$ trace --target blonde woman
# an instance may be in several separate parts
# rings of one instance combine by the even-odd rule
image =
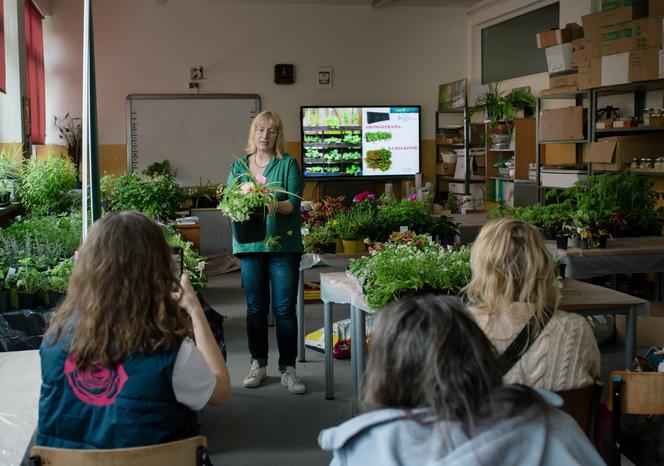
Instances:
[[[197,435],[199,428],[195,413],[207,404],[219,404],[230,396],[230,383],[226,364],[186,273],[180,278],[174,275],[171,252],[160,226],[138,212],[115,212],[97,221],[83,244],[69,284],[67,296],[56,312],[40,349],[42,379],[36,444],[51,447],[81,449],[111,449],[163,443]]]
[[[508,217],[485,224],[472,248],[471,263],[473,277],[466,289],[470,312],[501,355],[530,321],[539,332],[537,337],[505,375],[505,383],[519,383],[533,387],[559,391],[580,388],[590,384],[599,377],[600,365],[600,354],[591,327],[582,316],[557,310],[559,295],[556,266],[551,254],[546,248],[541,233],[531,225]]]
[[[247,388],[258,388],[266,378],[268,358],[268,312],[271,300],[276,324],[276,334],[279,351],[278,365],[281,376],[281,382],[292,394],[303,394],[307,388],[295,373],[295,363],[297,352],[297,331],[296,304],[300,261],[303,250],[301,231],[300,197],[303,191],[304,183],[300,167],[293,157],[285,153],[282,121],[277,113],[265,111],[255,117],[250,127],[245,156],[232,165],[228,183],[249,172],[260,182],[277,186],[293,194],[277,193],[276,215],[267,217],[267,236],[276,240],[277,244],[268,246],[265,241],[249,243],[239,243],[233,237],[233,253],[240,259],[242,283],[247,302],[246,328],[251,361],[249,372],[242,384]]]

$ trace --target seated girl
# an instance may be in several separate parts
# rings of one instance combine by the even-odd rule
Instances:
[[[162,443],[197,435],[198,427],[195,412],[208,404],[218,404],[229,398],[230,386],[227,367],[186,273],[180,278],[175,275],[169,247],[160,226],[142,214],[131,212],[111,213],[96,223],[82,246],[69,285],[67,296],[56,312],[40,349],[42,380],[36,444],[53,447],[87,449],[109,449]],[[192,326],[196,344],[191,338]]]
[[[406,297],[378,313],[374,323],[361,405],[367,412],[336,427],[320,432],[319,441],[322,448],[333,452],[332,465],[521,465],[603,465],[602,459],[572,418],[551,406],[536,392],[526,386],[503,386],[499,355],[456,298],[420,295]],[[544,391],[542,396],[560,403],[558,395]]]
[[[600,376],[600,356],[598,346],[590,326],[582,316],[557,310],[559,295],[558,271],[551,254],[547,249],[540,231],[530,224],[509,217],[485,224],[473,246],[471,257],[472,279],[466,289],[470,312],[501,355],[528,324],[539,334],[525,350],[505,376],[505,383],[515,383],[556,391],[570,390],[590,385]]]

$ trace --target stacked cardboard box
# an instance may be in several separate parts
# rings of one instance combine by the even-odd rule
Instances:
[[[546,56],[548,70],[550,74],[550,83],[551,91],[555,93],[561,92],[576,91],[578,84],[576,70],[572,63],[572,42],[577,39],[583,36],[583,30],[577,23],[572,23],[561,29],[554,29],[541,32],[536,35],[538,48],[544,48]]]
[[[602,11],[581,17],[585,36],[572,42],[572,61],[579,71],[578,86],[580,90],[603,86],[660,78],[660,53],[663,31],[664,0],[602,0]]]

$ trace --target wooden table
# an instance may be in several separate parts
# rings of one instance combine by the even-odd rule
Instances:
[[[37,423],[38,415],[38,404],[40,391],[41,377],[39,353],[36,349],[32,351],[24,351],[0,353],[0,465],[17,465],[21,463],[30,446]]]
[[[333,304],[350,304],[351,312],[351,336],[352,340],[351,363],[353,394],[353,410],[365,364],[365,349],[363,344],[358,345],[354,342],[365,342],[365,313],[375,312],[366,302],[363,292],[357,280],[343,272],[321,274],[321,298],[324,303],[325,372],[326,386],[325,395],[326,399],[334,399],[332,343]],[[635,355],[636,343],[636,315],[649,315],[649,305],[648,301],[606,288],[572,279],[565,279],[559,309],[584,315],[611,314],[627,314],[627,322],[625,348],[625,365],[629,366]]]
[[[565,273],[566,277],[575,278],[589,278],[595,276],[622,273],[655,273],[655,294],[657,302],[664,300],[664,237],[637,237],[633,238],[618,238],[608,240],[606,248],[581,249],[575,248],[564,250],[557,249],[554,241],[547,241],[547,246],[550,251],[559,258],[560,262],[566,265]]]

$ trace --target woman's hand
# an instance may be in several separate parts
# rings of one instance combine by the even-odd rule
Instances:
[[[194,289],[189,280],[188,272],[183,272],[180,281],[181,290],[176,297],[179,301],[180,306],[186,310],[189,315],[191,315],[195,312],[203,311],[199,300]]]

